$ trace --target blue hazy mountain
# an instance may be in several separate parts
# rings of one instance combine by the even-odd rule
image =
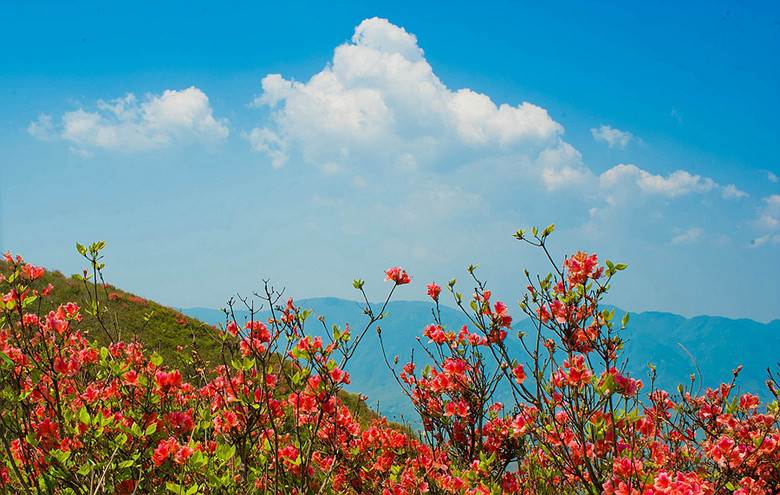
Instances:
[[[744,367],[738,382],[740,389],[765,396],[766,369],[776,367],[780,359],[780,319],[766,324],[751,320],[706,316],[686,318],[675,313],[653,312],[631,313],[628,327],[622,332],[631,375],[642,379],[648,386],[648,364],[653,363],[657,369],[657,385],[673,393],[679,383],[687,385],[691,374],[701,374],[703,386],[713,386],[731,379],[731,371],[741,363]],[[351,391],[367,395],[370,403],[392,418],[402,416],[414,421],[413,409],[388,370],[382,356],[376,331],[370,330],[347,368],[352,378]],[[425,360],[417,339],[423,328],[432,321],[431,304],[426,302],[398,301],[389,303],[386,318],[380,322],[385,349],[390,360],[397,355],[401,364],[408,361],[414,348],[416,363],[424,364]],[[354,336],[367,322],[361,303],[335,298],[315,298],[297,301],[299,306],[311,309],[315,316],[324,316],[328,325],[349,323]],[[225,324],[225,314],[220,310],[205,308],[184,308],[182,313],[210,324]],[[459,329],[468,319],[458,310],[442,306],[442,320],[449,329]],[[322,325],[313,317],[307,323],[308,331],[314,334],[322,333]],[[514,325],[515,329],[531,333],[530,322],[521,319]],[[248,317],[246,312],[237,312],[236,317],[240,322]],[[623,310],[616,308],[616,322],[622,318]]]

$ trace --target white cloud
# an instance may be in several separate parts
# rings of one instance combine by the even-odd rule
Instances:
[[[747,193],[739,189],[733,184],[728,184],[722,188],[722,197],[725,199],[741,199],[747,197],[748,195]]]
[[[780,229],[780,194],[774,194],[764,198],[764,206],[759,211],[758,217],[756,221],[758,228],[764,231],[772,232]]]
[[[772,172],[767,170],[766,172],[767,180],[772,183],[778,183],[780,180],[777,175]]]
[[[598,142],[602,142],[607,144],[609,148],[616,148],[623,149],[632,141],[637,139],[629,132],[614,128],[608,125],[601,125],[600,127],[590,129],[593,138]]]
[[[537,165],[541,166],[542,174],[542,180],[548,190],[553,191],[567,187],[581,185],[592,179],[592,172],[583,164],[581,154],[572,146],[565,142],[561,141],[558,146],[549,148],[542,151],[536,161]]]
[[[278,74],[270,74],[262,79],[262,91],[253,104],[272,109],[268,121],[245,135],[253,148],[269,156],[274,167],[279,167],[297,154],[306,162],[321,167],[324,163],[340,164],[343,170],[369,166],[397,168],[403,170],[459,166],[470,156],[501,155],[520,155],[534,159],[544,150],[558,148],[563,127],[551,118],[545,109],[527,102],[516,105],[494,103],[490,97],[467,88],[455,90],[449,88],[435,75],[414,35],[382,18],[366,19],[358,25],[350,42],[338,46],[329,65],[305,82],[289,80]]]
[[[267,128],[254,128],[245,136],[248,140],[252,148],[268,155],[274,168],[280,168],[288,160],[287,149],[287,143],[280,138],[275,132]]]
[[[755,247],[759,247],[765,245],[780,245],[780,194],[773,194],[763,199],[763,204],[758,210],[757,216],[753,222],[753,226],[758,232],[758,236],[752,240],[751,244]]]
[[[674,236],[669,242],[673,245],[677,245],[690,244],[695,242],[700,239],[703,233],[703,229],[698,227],[694,227],[686,230]]]
[[[149,150],[170,145],[176,142],[195,140],[219,141],[226,138],[229,133],[226,120],[215,118],[206,94],[195,86],[181,90],[166,90],[160,95],[147,95],[141,103],[131,92],[123,97],[108,101],[98,100],[96,111],[87,111],[83,109],[67,112],[61,117],[61,125],[55,126],[50,116],[42,116],[28,127],[28,132],[35,137],[56,136],[71,143],[78,153],[84,154],[96,149],[104,149],[128,152]]]
[[[414,35],[384,19],[374,18],[362,21],[356,28],[350,41],[337,47],[329,64],[305,82],[288,79],[279,74],[267,74],[261,81],[262,91],[252,104],[271,110],[262,124],[244,134],[253,149],[266,155],[275,169],[291,161],[308,163],[327,175],[342,173],[357,175],[368,173],[367,169],[414,173],[457,169],[472,163],[500,163],[504,172],[513,168],[526,179],[538,180],[549,192],[575,186],[609,187],[619,182],[631,182],[645,194],[671,198],[718,189],[728,198],[741,198],[745,193],[730,185],[723,188],[711,179],[679,170],[667,176],[655,175],[632,165],[619,165],[598,177],[585,165],[579,151],[563,140],[563,126],[551,118],[546,109],[527,102],[516,105],[494,102],[489,96],[467,88],[453,89],[446,86],[436,75]],[[594,138],[618,149],[638,139],[629,132],[604,125],[592,130]]]
[[[636,186],[643,194],[656,195],[672,198],[694,193],[704,193],[721,187],[714,180],[696,175],[684,170],[677,170],[666,176],[653,174],[632,164],[619,164],[602,173],[599,178],[601,187],[607,190],[615,190],[621,187]]]
[[[752,240],[751,244],[755,247],[760,247],[766,245],[776,245],[774,246],[780,245],[780,234],[766,234],[756,238]]]
[[[26,131],[35,138],[46,141],[51,140],[54,136],[54,127],[52,117],[47,114],[40,114],[37,119],[29,124]]]

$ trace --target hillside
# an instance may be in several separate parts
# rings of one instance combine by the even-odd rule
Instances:
[[[129,341],[135,339],[143,343],[148,350],[156,352],[163,357],[166,364],[190,372],[199,364],[193,362],[192,350],[196,352],[200,362],[207,368],[217,361],[219,348],[213,337],[213,328],[176,310],[107,284],[98,288],[98,301],[105,310],[102,319],[110,334],[119,340]],[[40,289],[50,284],[55,288],[49,298],[39,299],[42,311],[49,311],[66,302],[75,302],[83,308],[89,308],[89,296],[83,282],[75,277],[68,277],[58,271],[47,271],[41,279],[35,281],[34,287]],[[83,319],[79,324],[80,331],[101,345],[109,344],[110,339],[98,320],[82,311]],[[7,265],[0,261],[0,273],[7,273]]]
[[[102,322],[116,339],[126,341],[137,340],[143,343],[145,348],[160,355],[167,366],[179,369],[192,379],[199,368],[207,372],[220,362],[220,347],[214,337],[215,328],[207,322],[215,318],[196,318],[138,295],[124,291],[110,284],[99,287],[98,298],[101,306],[106,309]],[[48,298],[40,299],[40,310],[48,312],[67,302],[75,302],[84,308],[88,307],[89,295],[83,281],[74,276],[68,277],[58,271],[47,271],[43,277],[35,281],[33,287],[40,290],[50,284],[55,288]],[[96,341],[100,345],[108,345],[110,340],[97,318],[87,315],[82,311],[84,317],[79,324],[79,329],[88,339]],[[344,393],[341,398],[363,423],[379,416],[365,403],[360,400],[357,394]],[[0,261],[0,273],[7,274],[9,269],[4,261]]]
[[[709,316],[689,318],[674,314],[659,312],[631,313],[628,328],[623,332],[630,373],[648,383],[648,363],[654,363],[657,368],[657,385],[669,391],[674,391],[679,383],[688,384],[690,375],[700,369],[703,386],[713,386],[731,379],[731,371],[741,363],[744,367],[738,383],[740,388],[765,396],[766,368],[776,366],[780,358],[777,351],[780,347],[780,320],[765,324],[747,319],[738,320]],[[368,335],[347,369],[353,377],[353,389],[367,395],[371,404],[378,404],[379,411],[391,418],[414,419],[414,411],[385,365],[376,335]],[[423,362],[417,339],[424,327],[431,322],[431,303],[412,301],[390,302],[387,318],[381,322],[383,340],[389,357],[397,355],[402,363],[408,361],[411,350],[416,348],[415,358],[418,363]],[[299,305],[325,317],[329,325],[349,323],[354,329],[366,319],[358,302],[334,298],[314,298],[297,301]],[[206,308],[183,308],[185,314],[211,324],[224,324],[225,314],[218,310]],[[442,307],[443,322],[452,328],[457,328],[466,323],[465,317],[455,309]],[[530,331],[527,321],[521,320],[514,325],[516,329]],[[624,311],[615,307],[618,322]],[[237,319],[245,318],[246,314],[238,312]]]

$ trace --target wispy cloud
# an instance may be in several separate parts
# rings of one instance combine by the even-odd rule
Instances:
[[[703,229],[698,227],[694,227],[683,231],[675,236],[670,240],[670,244],[675,245],[682,245],[694,243],[700,239],[703,233]]]
[[[737,188],[735,184],[729,184],[722,187],[721,192],[723,199],[742,199],[748,197],[748,193]]]
[[[636,140],[635,136],[629,132],[614,128],[608,125],[602,125],[599,127],[590,129],[593,138],[598,142],[602,142],[607,144],[609,148],[613,148],[624,149],[630,143]]]
[[[35,138],[46,141],[53,139],[55,137],[54,132],[54,124],[51,115],[45,114],[40,114],[36,120],[31,122],[30,123],[27,128],[27,132]]]

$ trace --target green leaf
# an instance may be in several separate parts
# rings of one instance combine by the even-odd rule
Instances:
[[[0,360],[5,363],[12,365],[15,363],[4,353],[0,351]]]
[[[230,446],[223,444],[218,446],[216,451],[216,455],[218,459],[225,463],[231,459],[235,454],[236,450],[236,446]]]
[[[155,433],[157,429],[157,423],[153,422],[146,428],[145,433],[146,437]]]
[[[79,411],[79,421],[85,425],[89,425],[91,420],[90,414],[88,412],[86,408],[86,406],[82,406],[80,410]]]
[[[298,385],[300,384],[302,380],[302,376],[300,371],[297,371],[292,377],[292,381],[294,385]]]
[[[92,465],[88,462],[87,462],[81,466],[77,471],[79,475],[85,476],[89,474],[92,470]]]

